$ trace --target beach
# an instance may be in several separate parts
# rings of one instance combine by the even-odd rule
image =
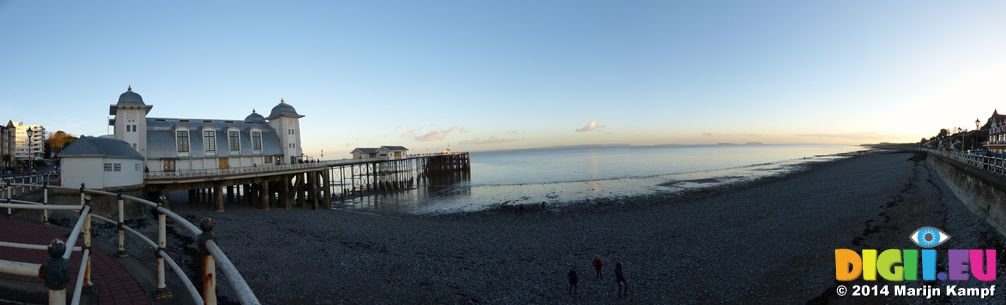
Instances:
[[[963,206],[936,174],[929,162],[910,153],[875,151],[835,161],[814,164],[799,172],[738,185],[673,196],[656,195],[614,200],[601,200],[562,207],[528,208],[522,216],[509,209],[445,215],[378,214],[351,210],[260,210],[235,206],[223,214],[194,208],[179,210],[193,218],[212,217],[217,221],[216,234],[221,245],[263,302],[271,304],[676,304],[741,303],[782,304],[805,303],[844,303],[853,300],[835,297],[834,256],[835,248],[914,248],[906,236],[920,226],[937,226],[955,237],[946,244],[950,248],[1000,247],[1004,239],[980,218]],[[630,295],[618,299],[613,269],[615,259],[623,261]],[[579,275],[578,296],[567,296],[567,271],[574,265]],[[603,279],[595,279],[590,260],[596,254],[605,258]]]

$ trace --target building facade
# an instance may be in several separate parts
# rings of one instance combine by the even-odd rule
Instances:
[[[109,138],[88,137],[84,136],[75,141],[62,150],[59,154],[60,158],[61,180],[63,185],[72,186],[77,186],[83,183],[92,188],[103,188],[137,186],[143,184],[144,174],[143,164],[145,159],[125,141]]]
[[[44,126],[37,124],[33,125],[24,123],[19,121],[8,121],[8,127],[15,138],[15,158],[17,161],[32,160],[42,160],[44,157],[45,140],[47,136]],[[33,133],[29,139],[27,131],[30,129]]]
[[[5,125],[0,125],[0,174],[6,173],[15,166],[15,158],[16,140],[12,130],[13,130],[13,123],[9,122]]]
[[[299,119],[304,117],[282,99],[272,110],[267,119],[254,111],[243,119],[224,120],[218,119],[170,118],[147,117],[154,105],[145,104],[141,96],[129,87],[109,109],[109,114],[114,116],[108,123],[114,127],[114,138],[125,142],[144,158],[145,171],[167,171],[221,169],[241,167],[286,164],[294,163],[302,158]]]
[[[352,153],[353,159],[370,159],[393,160],[402,159],[407,157],[409,149],[402,146],[382,146],[378,148],[357,148],[350,152]]]
[[[1000,114],[995,110],[986,123],[986,125],[981,128],[988,131],[988,140],[984,146],[990,153],[999,154],[1006,153],[1006,115]]]

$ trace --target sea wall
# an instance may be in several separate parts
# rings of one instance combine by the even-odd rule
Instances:
[[[1006,236],[1006,178],[992,175],[950,159],[935,155],[929,154],[928,162],[939,174],[945,183],[964,204],[969,209],[992,226],[1002,235]]]

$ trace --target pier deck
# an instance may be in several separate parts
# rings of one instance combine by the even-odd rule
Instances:
[[[296,164],[217,169],[180,170],[171,172],[150,172],[145,175],[144,188],[147,193],[166,196],[171,191],[188,190],[188,202],[215,206],[218,211],[223,211],[226,203],[243,203],[265,209],[280,207],[288,209],[294,206],[317,209],[328,207],[334,198],[345,198],[383,192],[397,191],[410,188],[421,183],[436,183],[464,179],[470,175],[470,157],[468,152],[453,152],[451,153],[419,154],[393,159],[351,159],[329,160]]]

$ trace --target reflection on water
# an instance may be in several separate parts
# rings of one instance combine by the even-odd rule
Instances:
[[[335,208],[368,209],[406,213],[433,213],[475,211],[504,205],[545,203],[558,204],[594,199],[650,194],[658,192],[675,192],[747,181],[797,170],[804,164],[831,160],[841,157],[834,155],[863,149],[854,146],[817,145],[738,145],[732,146],[615,147],[609,148],[528,150],[500,152],[472,153],[472,177],[458,176],[440,181],[433,181],[402,192],[361,197],[335,203]]]

